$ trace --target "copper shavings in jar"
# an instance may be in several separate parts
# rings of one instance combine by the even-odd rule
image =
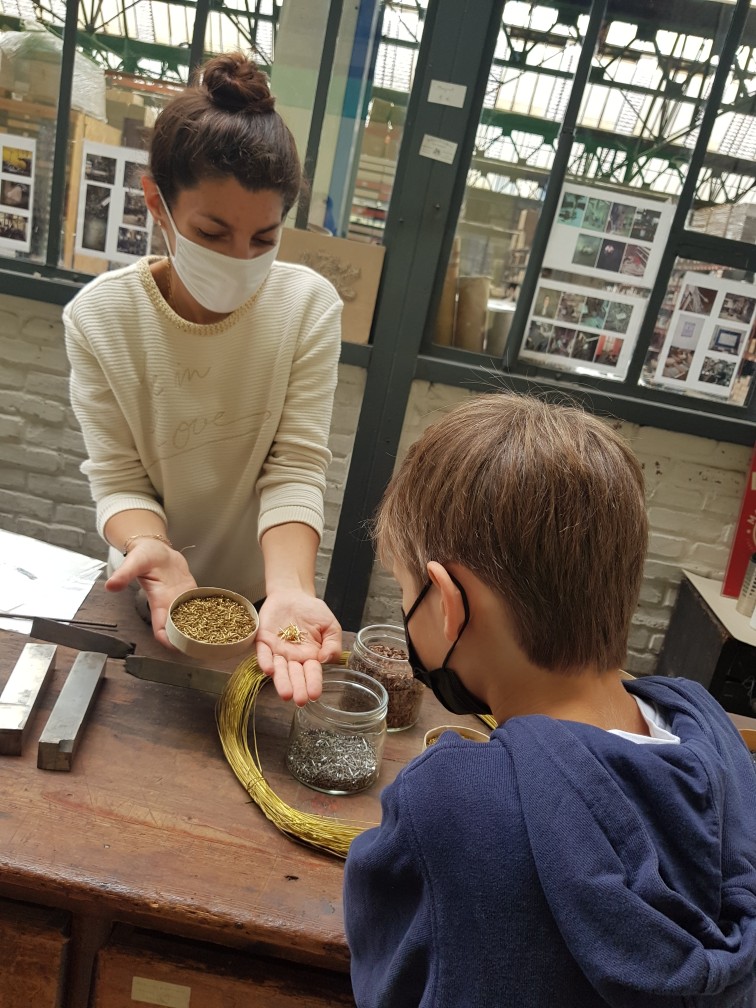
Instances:
[[[320,729],[303,729],[292,743],[287,753],[286,761],[287,767],[294,777],[313,788],[325,792],[349,793],[363,790],[375,781],[379,771],[379,763],[377,755],[369,740],[357,735],[348,735]]]
[[[189,599],[179,604],[171,613],[171,618],[177,629],[188,637],[201,643],[218,644],[235,643],[248,637],[256,629],[256,622],[251,613],[238,601],[222,596],[208,596]]]
[[[371,642],[367,647],[369,655],[357,654],[353,651],[350,660],[350,666],[354,669],[369,674],[386,689],[388,696],[387,727],[389,731],[403,729],[414,725],[418,718],[424,692],[422,684],[414,678],[408,659],[408,654],[403,648]]]

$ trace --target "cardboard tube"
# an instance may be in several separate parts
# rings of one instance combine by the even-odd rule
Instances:
[[[482,351],[484,338],[490,287],[490,278],[486,276],[477,277],[459,277],[458,298],[454,337],[454,346],[473,351]]]

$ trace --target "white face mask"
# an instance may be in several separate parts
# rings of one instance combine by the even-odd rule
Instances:
[[[250,259],[241,259],[225,255],[204,247],[184,237],[178,230],[165,202],[160,194],[166,214],[173,230],[176,250],[170,255],[173,268],[189,294],[207,310],[221,314],[233,312],[257,293],[267,276],[277,255],[280,239],[270,251]]]

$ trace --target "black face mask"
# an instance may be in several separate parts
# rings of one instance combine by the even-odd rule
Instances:
[[[408,622],[432,586],[432,582],[428,580],[406,615],[402,611],[409,661],[415,678],[431,689],[438,700],[446,709],[455,714],[491,714],[490,708],[473,695],[464,685],[455,671],[446,666],[470,618],[469,606],[465,591],[460,583],[449,573],[450,578],[461,594],[464,606],[465,618],[457,637],[447,653],[440,668],[429,670],[425,668],[415,649],[409,633]]]

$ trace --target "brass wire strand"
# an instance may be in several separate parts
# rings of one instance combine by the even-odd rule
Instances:
[[[278,830],[291,839],[345,859],[352,839],[377,823],[360,823],[302,812],[290,806],[277,796],[264,777],[257,745],[254,723],[255,705],[261,688],[272,679],[260,671],[255,656],[249,656],[242,661],[230,678],[216,706],[216,721],[220,739],[227,761],[237,778],[253,801]],[[348,652],[343,652],[340,664],[346,665]],[[249,743],[251,734],[252,748]]]

